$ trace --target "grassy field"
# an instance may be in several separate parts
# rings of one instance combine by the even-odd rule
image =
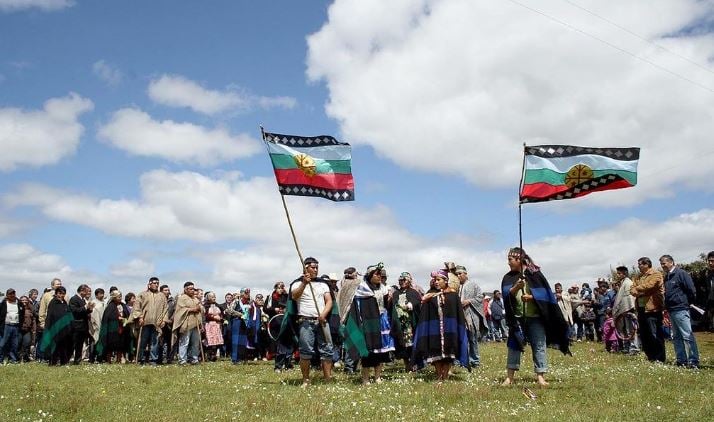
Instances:
[[[526,352],[515,386],[500,387],[505,374],[505,344],[495,343],[481,345],[482,367],[471,374],[459,368],[449,382],[436,386],[432,369],[414,375],[403,373],[401,364],[386,368],[384,383],[361,386],[357,377],[339,373],[333,383],[323,383],[317,376],[310,388],[301,390],[299,370],[275,374],[271,362],[251,362],[235,366],[226,361],[189,367],[168,366],[92,365],[53,367],[37,364],[0,366],[0,421],[120,421],[149,420],[153,421],[308,420],[437,420],[460,421],[498,419],[523,420],[714,420],[714,406],[710,400],[714,391],[714,335],[697,333],[703,368],[697,371],[647,362],[642,355],[631,357],[606,353],[600,344],[578,343],[573,346],[574,357],[563,357],[558,351],[549,349],[549,388],[542,389],[535,387],[530,352]],[[522,392],[525,385],[538,395],[536,399],[527,398]],[[671,342],[667,347],[668,359],[674,356]]]

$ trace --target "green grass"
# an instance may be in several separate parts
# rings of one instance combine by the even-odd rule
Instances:
[[[55,367],[37,364],[11,365],[0,367],[0,420],[5,421],[119,421],[148,420],[152,421],[309,420],[443,420],[460,421],[498,419],[521,420],[714,420],[714,405],[710,402],[714,388],[714,335],[697,333],[703,369],[696,371],[647,362],[642,355],[631,357],[606,353],[600,344],[578,343],[573,346],[574,357],[562,356],[557,350],[548,349],[550,387],[541,390],[535,386],[530,352],[526,353],[514,387],[499,387],[505,375],[505,345],[489,343],[481,346],[482,367],[470,374],[460,368],[446,384],[435,386],[432,369],[416,375],[405,374],[400,364],[386,368],[384,384],[362,387],[357,378],[338,373],[334,383],[324,383],[316,376],[310,389],[301,389],[299,370],[275,375],[271,363],[254,362],[233,366],[228,362],[210,363],[191,367],[163,366],[154,368],[131,365],[90,365]],[[539,396],[533,401],[522,394],[525,385]],[[666,350],[670,359],[674,355],[670,342]]]

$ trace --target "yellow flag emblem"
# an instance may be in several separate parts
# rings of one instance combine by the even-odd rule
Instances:
[[[292,157],[298,167],[305,176],[309,177],[313,177],[316,173],[316,164],[313,158],[305,153],[300,153]]]

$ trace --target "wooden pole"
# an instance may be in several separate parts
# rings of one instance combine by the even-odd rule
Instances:
[[[522,202],[520,196],[522,191],[525,171],[525,167],[526,145],[524,141],[523,146],[523,154],[522,169],[521,176],[519,184],[519,196],[518,209],[519,243],[521,258],[521,278],[523,275],[523,246],[522,223]]]
[[[303,256],[300,250],[288,209],[286,203],[284,196],[281,191],[281,199],[292,237],[300,262],[301,271],[305,276],[306,272]],[[308,285],[310,290],[314,305],[319,315],[319,309],[312,284],[312,279]],[[320,324],[323,330],[323,334],[326,341],[330,344],[332,343],[329,331],[325,324]],[[268,142],[265,139],[265,133],[262,124],[260,127],[261,131],[261,135],[264,142]]]
[[[139,331],[139,336],[138,336],[136,349],[135,362],[133,363],[138,363],[140,354],[142,352],[140,349],[141,342],[141,338],[143,327],[143,325],[141,325]]]

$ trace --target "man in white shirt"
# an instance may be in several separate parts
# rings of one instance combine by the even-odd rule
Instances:
[[[20,330],[20,321],[24,312],[24,308],[20,301],[17,299],[15,290],[11,288],[6,291],[6,297],[0,304],[0,333],[2,337],[0,341],[0,363],[3,365],[6,355],[11,363],[18,363],[18,358],[17,354],[21,337]]]
[[[299,328],[299,341],[300,365],[303,382],[302,386],[306,387],[309,383],[310,362],[314,354],[319,354],[325,380],[331,380],[333,347],[329,332],[328,320],[332,307],[332,300],[328,285],[317,278],[319,262],[312,256],[304,259],[304,275],[291,283],[289,294],[297,306],[297,324]]]

